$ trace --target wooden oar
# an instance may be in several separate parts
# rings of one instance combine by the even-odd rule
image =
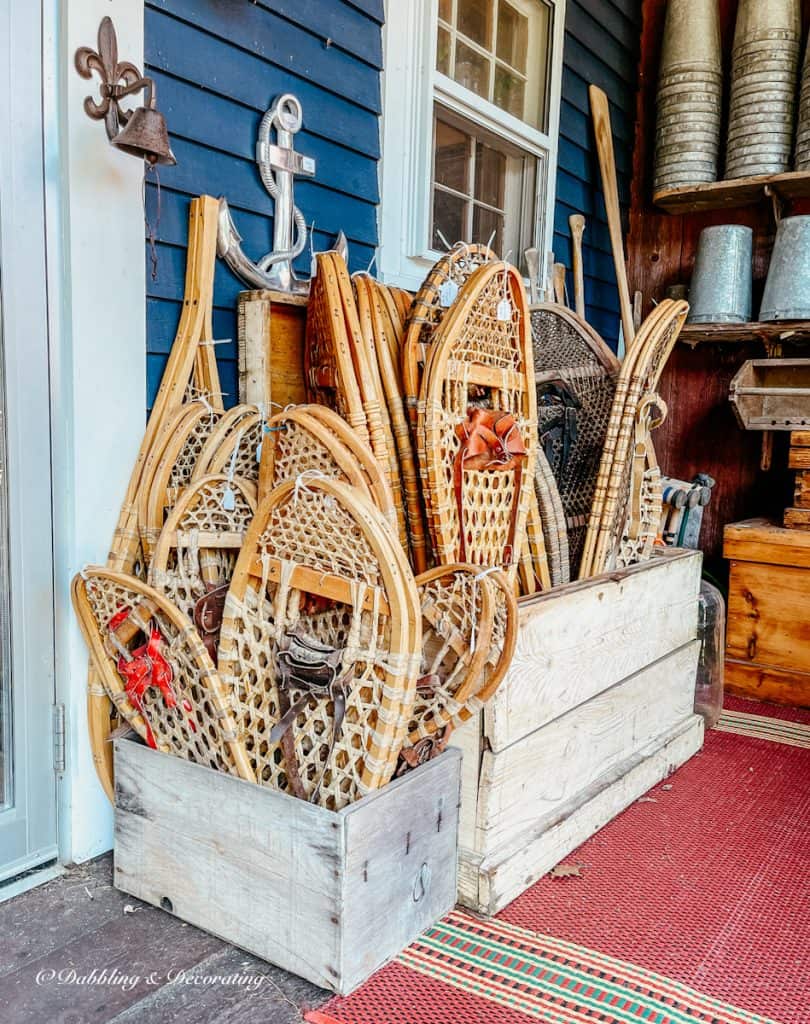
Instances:
[[[604,91],[594,85],[589,85],[589,95],[603,186],[604,199],[618,287],[622,326],[627,352],[631,349],[635,336],[635,331],[626,270],[614,150],[608,99]]]

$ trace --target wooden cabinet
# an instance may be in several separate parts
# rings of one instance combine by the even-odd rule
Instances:
[[[730,575],[727,626],[725,684],[729,691],[743,696],[801,706],[810,706],[810,532],[782,528],[764,519],[755,519],[728,525],[725,530],[724,554],[730,561]]]

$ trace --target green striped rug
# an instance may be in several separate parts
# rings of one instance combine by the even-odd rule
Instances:
[[[779,1024],[773,1020],[731,1006],[700,993],[690,987],[640,967],[581,946],[536,933],[496,920],[482,920],[456,909],[401,954],[399,961],[413,970],[494,1004],[492,1022],[498,1019],[496,1005],[549,1024],[699,1024]]]
[[[810,748],[810,725],[793,722],[780,719],[724,709],[716,729],[720,731],[751,737],[803,748]]]

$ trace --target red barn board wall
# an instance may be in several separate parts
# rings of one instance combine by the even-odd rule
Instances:
[[[702,544],[708,558],[720,557],[724,524],[756,515],[771,515],[779,519],[790,496],[789,477],[786,471],[786,439],[777,435],[773,455],[773,469],[766,474],[760,470],[762,434],[740,430],[728,399],[729,382],[746,359],[766,356],[761,343],[704,343],[694,348],[679,343],[662,380],[661,394],[669,407],[669,419],[655,435],[656,448],[664,473],[689,481],[698,472],[708,472],[718,481],[704,521]],[[644,0],[630,226],[628,241],[628,267],[631,291],[642,291],[645,316],[672,284],[689,284],[700,230],[711,224],[734,223],[750,225],[754,230],[754,316],[758,310],[775,232],[774,214],[769,204],[731,210],[684,215],[669,215],[652,204],[653,156],[655,133],[655,95],[667,0]],[[737,0],[720,0],[721,22],[728,74]],[[807,201],[786,212],[808,212]]]

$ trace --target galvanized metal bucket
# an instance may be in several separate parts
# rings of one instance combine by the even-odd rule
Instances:
[[[801,0],[740,0],[735,27],[734,47],[750,45],[757,40],[773,36],[777,38],[799,38],[801,30]]]
[[[785,218],[779,222],[760,313],[761,321],[810,320],[810,215]]]
[[[715,181],[717,177],[720,145],[723,81],[718,0],[668,0],[658,84],[654,187],[655,191]]]
[[[732,58],[731,90],[726,157],[726,178],[734,178],[757,174],[772,174],[787,171],[791,165],[801,38],[801,0],[739,0]]]
[[[687,323],[745,323],[751,320],[753,230],[743,225],[720,225],[705,228],[700,235],[690,291],[690,310]]]

